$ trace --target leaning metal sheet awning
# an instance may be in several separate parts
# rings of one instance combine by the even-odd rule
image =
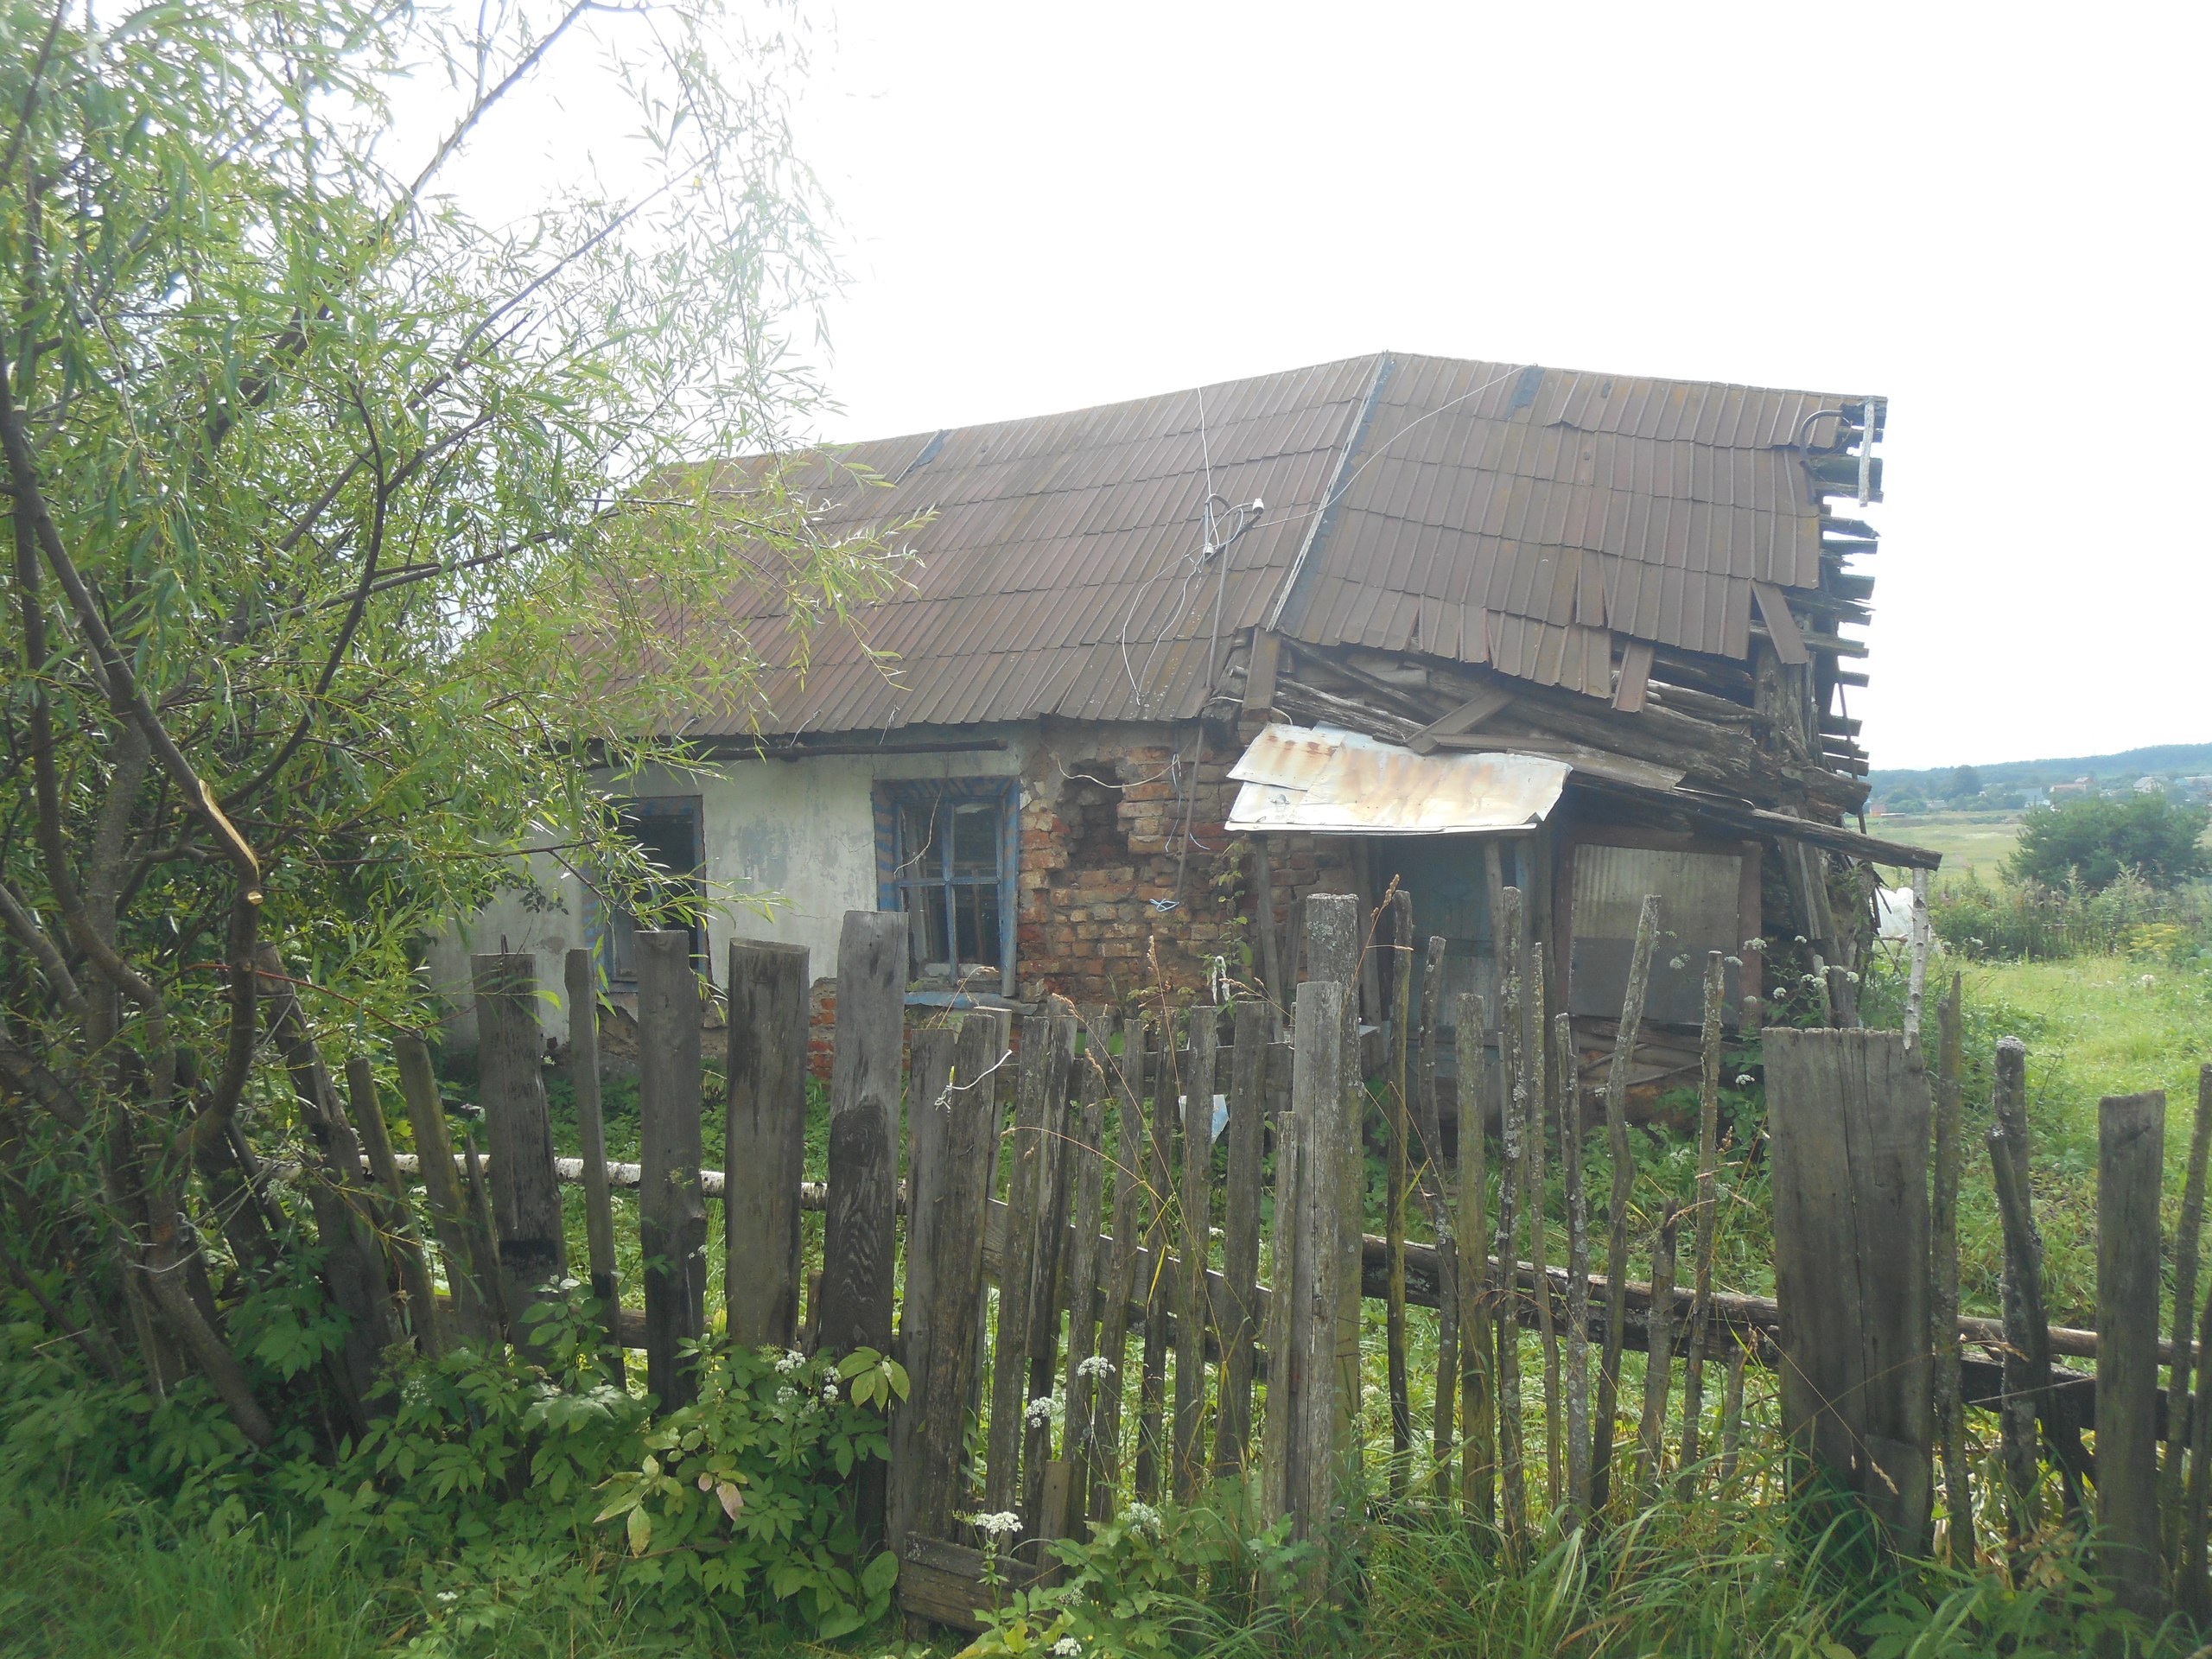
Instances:
[[[1542,821],[1560,798],[1572,767],[1560,759],[1515,753],[1441,753],[1425,755],[1353,732],[1274,724],[1262,732],[1228,775],[1243,785],[1226,823],[1231,832],[1289,832],[1371,835],[1501,832],[1526,830]]]

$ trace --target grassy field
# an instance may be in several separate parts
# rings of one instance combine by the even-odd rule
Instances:
[[[2015,846],[2020,821],[2018,812],[1932,812],[1915,815],[1890,815],[1870,822],[1870,830],[1882,838],[1940,852],[1944,857],[1936,881],[1976,874],[1986,881],[1993,880]]]

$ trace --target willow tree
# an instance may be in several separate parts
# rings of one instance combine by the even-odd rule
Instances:
[[[429,1021],[420,941],[516,879],[516,854],[539,848],[613,883],[641,875],[581,760],[613,770],[672,759],[675,698],[746,696],[735,586],[778,585],[802,618],[832,620],[896,570],[878,543],[823,539],[773,467],[709,472],[698,458],[774,451],[813,391],[787,349],[829,280],[806,175],[791,157],[779,91],[799,65],[787,36],[730,24],[702,1],[425,10],[365,0],[270,0],[118,8],[15,0],[0,11],[0,439],[13,544],[5,581],[4,800],[0,800],[0,1268],[99,1367],[170,1385],[196,1372],[253,1443],[332,1416],[324,1373],[270,1336],[256,1292],[336,1285],[338,1249],[316,1232],[315,1116],[284,1063],[327,1068]],[[593,130],[635,135],[607,168],[626,188],[455,194],[448,181],[552,74]],[[308,1172],[292,1185],[247,1184],[263,1162]],[[301,1329],[359,1320],[338,1294]]]

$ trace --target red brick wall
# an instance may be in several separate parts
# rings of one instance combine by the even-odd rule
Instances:
[[[1258,972],[1259,953],[1248,924],[1254,901],[1249,844],[1231,842],[1222,827],[1238,786],[1226,774],[1255,731],[1211,726],[1193,772],[1193,727],[1106,727],[1054,721],[1046,726],[1022,777],[1017,910],[1017,989],[1024,1003],[1057,993],[1082,1007],[1123,1002],[1164,982],[1174,993],[1203,993],[1215,956],[1239,979]],[[1346,842],[1335,838],[1271,837],[1279,938],[1283,938],[1291,907],[1309,892],[1354,890]],[[836,982],[824,978],[812,988],[810,1060],[817,1077],[829,1076]],[[1187,811],[1190,841],[1178,886],[1179,852]]]

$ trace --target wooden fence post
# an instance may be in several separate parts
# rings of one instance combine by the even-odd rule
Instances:
[[[998,1312],[987,1445],[984,1506],[988,1512],[1019,1511],[1023,1506],[1020,1470],[1027,1410],[1033,1301],[1037,1287],[1034,1263],[1039,1244],[1039,1217],[1046,1203],[1047,1127],[1053,1120],[1050,1098],[1058,1021],[1050,1014],[1033,1014],[1022,1020],[1016,1115],[1010,1143],[1011,1164],[999,1268]]]
[[[1309,980],[1297,992],[1294,1094],[1302,1129],[1297,1209],[1286,1224],[1296,1230],[1291,1283],[1294,1403],[1298,1415],[1287,1491],[1296,1537],[1307,1540],[1325,1532],[1337,1507],[1339,1475],[1348,1476],[1354,1449],[1351,1415],[1361,1386],[1356,1326],[1347,1344],[1340,1312],[1346,1299],[1341,1281],[1345,1263],[1340,1239],[1344,1216],[1354,1202],[1348,1183],[1354,1165],[1345,1151],[1357,1131],[1344,1081],[1345,1007],[1357,994],[1352,985]],[[1318,1585],[1325,1586],[1330,1570],[1325,1561],[1317,1567]],[[1351,1293],[1355,1308],[1359,1288],[1355,1257]]]
[[[1931,1204],[1932,1267],[1930,1335],[1936,1368],[1931,1380],[1933,1408],[1945,1490],[1949,1563],[1957,1568],[1972,1567],[1975,1559],[1974,1524],[1967,1462],[1959,1344],[1956,1339],[1960,1294],[1956,1222],[1962,1148],[1960,1123],[1963,1050],[1961,977],[1955,972],[1949,991],[1939,1006],[1933,1184]]]
[[[534,957],[526,953],[475,955],[472,960],[474,992],[480,1033],[479,1065],[491,1161],[488,1177],[498,1245],[503,1302],[511,1340],[521,1345],[529,1336],[524,1315],[568,1274],[565,1236],[543,1077],[545,1048],[538,1018]]]
[[[1058,1369],[1063,1260],[1070,1206],[1070,1086],[1077,1024],[1071,1005],[1057,996],[1046,999],[1048,1039],[1045,1058],[1043,1130],[1034,1247],[1031,1256],[1022,1459],[1021,1511],[1033,1540],[1027,1560],[1042,1560],[1042,1538],[1060,1535],[1046,1529],[1052,1434],[1048,1409],[1032,1415],[1032,1403],[1054,1395]]]
[[[1626,1290],[1634,1167],[1626,1119],[1626,1096],[1639,1033],[1660,917],[1658,895],[1647,893],[1643,902],[1606,1086],[1605,1110],[1611,1169],[1605,1336],[1600,1358],[1598,1404],[1592,1430],[1590,1515],[1601,1516],[1609,1503],[1626,1309]]]
[[[1179,1202],[1181,1227],[1173,1427],[1174,1452],[1171,1489],[1179,1501],[1187,1501],[1205,1478],[1205,1338],[1210,1311],[1206,1274],[1210,1244],[1211,1125],[1218,1031],[1217,1007],[1203,1002],[1192,1009],[1189,1019],[1189,1066],[1183,1078],[1183,1161]]]
[[[1090,1484],[1097,1461],[1092,1435],[1095,1421],[1098,1313],[1104,1173],[1102,1152],[1107,1093],[1100,1055],[1107,1042],[1108,1022],[1096,1016],[1084,1020],[1085,1052],[1076,1062],[1075,1097],[1077,1103],[1071,1146],[1071,1179],[1069,1329],[1060,1459],[1071,1471],[1067,1514],[1057,1518],[1067,1525],[1088,1512]]]
[[[1340,1142],[1309,1140],[1305,1154],[1309,1161],[1327,1158],[1344,1166],[1322,1178],[1316,1168],[1303,1173],[1310,1185],[1339,1195],[1339,1259],[1330,1279],[1339,1294],[1338,1349],[1351,1353],[1355,1373],[1362,1313],[1362,1204],[1365,1185],[1363,1138],[1366,1100],[1360,1065],[1358,1024],[1362,958],[1362,907],[1357,894],[1313,893],[1305,906],[1307,966],[1310,980],[1344,985],[1349,990],[1339,1012],[1344,1028],[1336,1045],[1342,1106],[1326,1122],[1342,1131]],[[1305,1123],[1309,1135],[1324,1132],[1323,1120],[1310,1116]],[[1356,1471],[1362,1450],[1355,1441],[1351,1452]]]
[[[1233,1014],[1231,1077],[1229,1094],[1228,1154],[1224,1185],[1224,1277],[1229,1300],[1224,1313],[1214,1468],[1217,1474],[1241,1471],[1246,1465],[1251,1418],[1251,1397],[1259,1321],[1255,1286],[1259,1254],[1268,1041],[1274,1020],[1267,1003],[1248,998],[1236,1002]]]
[[[909,1181],[909,1246],[901,1334],[909,1374],[910,1398],[893,1408],[894,1459],[893,1475],[901,1556],[911,1554],[914,1539],[950,1540],[960,1505],[966,1452],[966,1404],[974,1383],[984,1271],[984,1236],[992,1173],[998,1147],[999,1069],[1007,1052],[1008,1017],[1001,1011],[976,1011],[963,1016],[955,1032],[917,1034],[915,1080],[930,1090],[916,1095]],[[940,1064],[927,1039],[950,1038],[951,1052]]]
[[[638,931],[640,1148],[639,1231],[644,1258],[648,1388],[665,1412],[690,1404],[696,1394],[694,1366],[680,1351],[680,1344],[703,1335],[707,1234],[701,1175],[702,1092],[701,1007],[688,930]]]
[[[1118,1060],[1102,1046],[1099,1057],[1116,1115],[1116,1142],[1111,1255],[1108,1262],[1097,1351],[1105,1364],[1097,1379],[1089,1510],[1091,1519],[1104,1520],[1113,1514],[1121,1469],[1121,1421],[1126,1383],[1122,1372],[1127,1358],[1128,1311],[1135,1287],[1137,1242],[1146,1204],[1142,1162],[1145,1138],[1141,1099],[1143,1084],[1141,1027],[1133,1019],[1122,1020],[1123,1052]]]
[[[435,1300],[409,1203],[405,1185],[397,1166],[370,1062],[365,1055],[349,1057],[346,1069],[353,1119],[375,1179],[384,1191],[386,1246],[405,1294],[409,1322],[419,1349],[427,1356],[442,1352]]]
[[[404,1033],[394,1041],[401,1085],[418,1154],[421,1175],[452,1299],[449,1334],[453,1341],[486,1347],[498,1341],[502,1321],[496,1310],[497,1279],[495,1252],[490,1235],[480,1233],[471,1205],[461,1185],[428,1048],[419,1037]]]
[[[1916,1556],[1925,1549],[1932,1494],[1929,1330],[1929,1187],[1930,1109],[1926,1073],[1899,1032],[1770,1029],[1764,1040],[1774,1191],[1775,1266],[1783,1355],[1782,1389],[1785,1432],[1867,1505],[1899,1554]]]
[[[2102,1099],[2100,1109],[2100,1173],[2098,1194],[2098,1353],[2096,1362],[2096,1497],[2102,1571],[2121,1605],[2155,1618],[2163,1605],[2158,1479],[2158,1344],[2161,1285],[2159,1204],[2164,1153],[2165,1094],[2152,1091]]]
[[[593,1297],[600,1302],[616,1382],[621,1382],[626,1367],[620,1326],[620,1288],[616,1271],[611,1189],[607,1167],[598,1040],[598,1005],[595,969],[591,950],[581,947],[569,950],[564,960],[564,981],[570,1034],[569,1063],[578,1126],[586,1204],[588,1255]]]
[[[803,946],[739,939],[729,947],[727,1083],[724,1297],[728,1335],[736,1344],[791,1347],[798,1333],[801,1280],[799,1188],[804,1172],[807,1071],[809,953]]]
[[[817,1345],[838,1355],[862,1346],[887,1352],[892,1340],[896,1177],[908,918],[902,912],[848,911],[841,931],[825,1204],[823,1310],[817,1331]]]

